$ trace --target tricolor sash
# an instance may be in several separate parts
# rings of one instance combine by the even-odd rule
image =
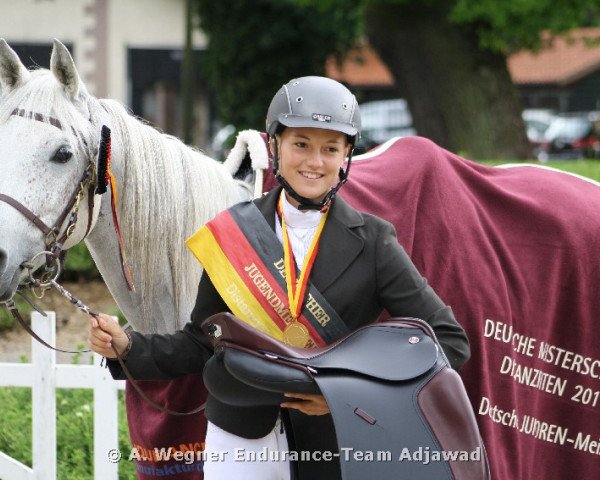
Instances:
[[[286,284],[282,245],[262,214],[252,202],[244,202],[224,211],[193,234],[185,243],[203,266],[217,290],[234,315],[260,330],[279,340],[306,348],[326,345],[349,333],[349,329],[337,313],[312,284],[308,283],[306,300],[296,323],[291,314]],[[309,331],[306,338],[302,332]],[[305,327],[298,328],[297,322]]]

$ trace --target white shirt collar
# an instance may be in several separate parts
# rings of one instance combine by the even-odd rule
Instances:
[[[299,228],[303,229],[316,228],[321,220],[323,213],[317,210],[306,210],[302,211],[293,206],[288,200],[284,192],[282,192],[283,198],[283,214],[287,226],[291,228]]]

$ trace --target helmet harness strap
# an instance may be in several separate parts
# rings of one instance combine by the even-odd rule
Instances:
[[[339,174],[339,183],[329,191],[320,203],[315,203],[311,200],[298,194],[285,179],[280,173],[279,168],[279,152],[277,138],[273,135],[271,139],[273,142],[273,173],[275,177],[287,193],[299,203],[298,210],[318,210],[324,212],[329,208],[339,189],[347,182],[354,148],[354,146],[350,149],[345,170],[340,167]]]

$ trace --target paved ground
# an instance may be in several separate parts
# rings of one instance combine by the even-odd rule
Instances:
[[[41,304],[43,310],[56,311],[57,333],[57,347],[70,350],[81,349],[81,345],[86,343],[89,317],[78,310],[73,306],[57,292],[52,291],[47,293]],[[97,281],[85,283],[65,283],[64,287],[93,309],[112,314],[116,314],[117,308],[104,283]],[[0,362],[19,362],[22,355],[31,358],[31,336],[19,325],[12,330],[0,333]],[[72,363],[73,355],[57,352],[57,363]],[[88,363],[89,354],[82,354],[81,363]]]

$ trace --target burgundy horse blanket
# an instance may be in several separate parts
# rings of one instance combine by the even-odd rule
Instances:
[[[487,167],[464,159],[421,137],[410,137],[391,141],[352,161],[349,181],[338,193],[357,209],[378,215],[395,225],[399,241],[439,295],[452,309],[469,336],[473,356],[461,371],[488,453],[493,478],[501,480],[544,478],[591,478],[600,461],[600,336],[592,329],[600,318],[600,184],[547,168],[521,165],[509,168]],[[155,440],[161,437],[161,414],[139,405],[146,432],[152,430]],[[226,160],[231,168],[238,168],[247,149],[256,158],[256,142],[245,140],[235,145],[236,158]],[[187,431],[181,423],[183,437],[199,438],[193,422]],[[199,399],[194,390],[188,390],[189,407],[195,406]],[[276,183],[266,170],[265,192]],[[254,165],[264,159],[251,158]],[[172,478],[193,478],[184,474]]]

